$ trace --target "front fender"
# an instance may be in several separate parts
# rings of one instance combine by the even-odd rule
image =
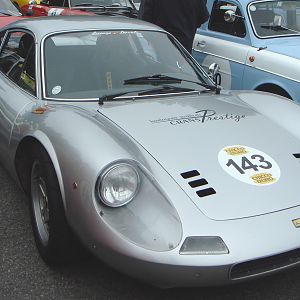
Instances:
[[[43,146],[48,153],[56,172],[66,212],[68,212],[69,202],[72,197],[74,186],[85,186],[85,190],[94,191],[95,186],[98,176],[102,169],[113,161],[124,159],[133,159],[137,158],[146,168],[148,164],[138,145],[119,128],[103,117],[95,110],[94,114],[89,111],[83,109],[75,106],[61,105],[49,105],[43,114],[35,114],[29,109],[18,116],[14,126],[9,150],[13,157],[15,157],[17,150],[22,141],[29,137],[33,138]]]

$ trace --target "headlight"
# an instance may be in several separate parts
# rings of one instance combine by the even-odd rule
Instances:
[[[98,183],[98,193],[100,198],[103,203],[111,207],[119,207],[124,205],[130,202],[134,198],[137,193],[139,186],[139,177],[137,172],[134,167],[127,164],[123,163],[114,166],[105,171],[101,177]]]

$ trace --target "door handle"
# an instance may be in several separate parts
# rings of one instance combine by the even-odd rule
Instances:
[[[206,42],[204,41],[198,41],[197,46],[198,47],[204,48],[206,46]]]

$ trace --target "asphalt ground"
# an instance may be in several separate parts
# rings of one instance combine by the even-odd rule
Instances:
[[[268,299],[276,300],[281,299],[300,299],[300,267],[258,280],[254,280],[246,283],[231,286],[208,288],[186,288],[163,290],[146,285],[119,273],[92,257],[88,260],[60,268],[52,269],[45,265],[39,256],[35,247],[30,225],[28,207],[21,191],[0,165],[0,300],[37,299],[61,299],[65,300],[72,299],[98,299],[111,300],[116,299],[129,300],[144,299],[175,300],[179,299],[216,300],[239,299],[243,300]]]

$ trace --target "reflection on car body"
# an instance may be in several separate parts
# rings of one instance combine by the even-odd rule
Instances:
[[[19,19],[22,15],[22,13],[13,5],[11,1],[7,0],[0,0],[0,28],[4,27],[6,25]]]
[[[251,91],[228,91],[219,89],[205,72],[172,36],[158,27],[142,21],[123,17],[93,16],[59,16],[55,18],[33,18],[12,23],[0,32],[3,37],[0,53],[0,161],[21,186],[28,197],[35,240],[41,257],[50,265],[63,263],[81,256],[81,244],[106,263],[125,273],[162,287],[214,285],[227,284],[273,273],[298,264],[300,247],[299,235],[300,209],[299,203],[300,141],[300,105],[276,95]],[[277,135],[281,137],[279,146]]]
[[[221,85],[227,89],[252,89],[271,92],[287,97],[299,102],[300,98],[298,91],[300,82],[300,58],[298,49],[300,45],[300,1],[268,1],[231,0],[227,1],[208,1],[208,6],[211,13],[210,20],[197,31],[194,43],[194,56],[206,69],[212,62],[220,64],[220,71]]]

